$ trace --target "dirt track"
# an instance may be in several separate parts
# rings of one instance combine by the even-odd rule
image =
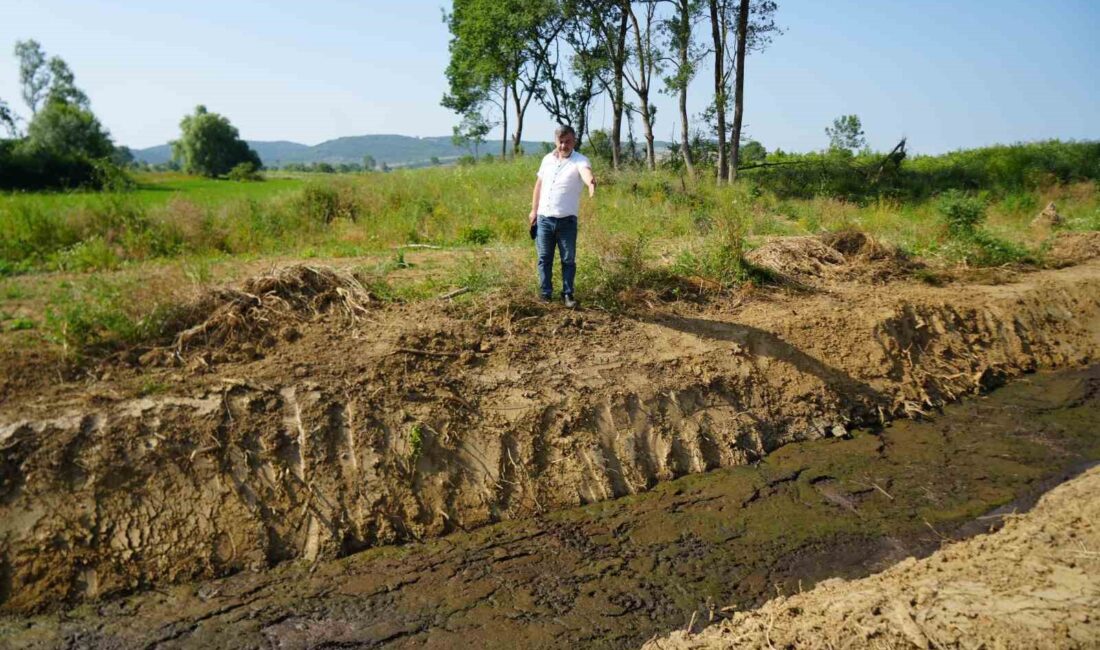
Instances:
[[[127,370],[93,388],[64,386],[37,397],[18,396],[0,408],[0,478],[0,611],[24,612],[128,590],[270,566],[288,559],[320,560],[377,545],[639,492],[674,476],[748,463],[789,442],[844,434],[848,429],[919,412],[1028,370],[1086,363],[1100,354],[1100,263],[1022,275],[1009,284],[932,287],[903,280],[875,286],[858,277],[823,284],[809,293],[760,292],[742,305],[687,306],[620,317],[594,312],[487,310],[473,320],[444,306],[383,308],[351,324],[338,313],[299,326],[291,336],[189,358],[187,367]],[[167,392],[142,398],[126,396],[137,377],[164,380]]]
[[[1051,491],[1031,513],[1009,519],[1002,531],[954,544],[919,562],[911,558],[882,573],[855,581],[829,580],[807,592],[773,600],[760,609],[743,613],[694,635],[682,632],[646,643],[645,650],[715,650],[723,648],[945,648],[1064,649],[1100,647],[1100,498],[1100,467]]]

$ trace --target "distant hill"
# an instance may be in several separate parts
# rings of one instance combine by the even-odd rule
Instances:
[[[436,157],[443,161],[456,159],[471,152],[467,148],[453,146],[450,136],[420,138],[400,135],[363,135],[337,138],[312,146],[286,141],[248,141],[249,145],[258,153],[265,166],[276,167],[291,163],[361,163],[366,155],[372,156],[379,165],[401,166],[427,162]],[[171,159],[171,147],[167,144],[132,151],[136,160],[153,164],[165,163]],[[499,153],[500,141],[488,141],[480,146],[479,153]],[[542,151],[542,143],[525,141],[521,143],[527,152],[537,153]]]
[[[471,153],[469,149],[452,145],[450,136],[428,137],[422,138],[398,135],[362,135],[337,138],[312,146],[286,141],[248,141],[249,145],[258,153],[264,165],[270,167],[278,167],[290,163],[313,163],[326,162],[332,164],[362,163],[365,156],[371,155],[379,165],[400,166],[423,164],[436,157],[445,162]],[[171,148],[167,144],[132,151],[136,160],[152,164],[167,163],[171,158]],[[500,140],[483,142],[478,151],[482,155],[488,153],[497,154],[500,150]],[[530,154],[540,154],[543,150],[542,142],[522,141],[523,149]],[[665,146],[665,142],[655,144],[660,152]]]

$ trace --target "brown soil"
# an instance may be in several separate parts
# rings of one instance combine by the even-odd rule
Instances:
[[[980,648],[1100,648],[1100,498],[1100,467],[1051,491],[1029,514],[1012,517],[1001,531],[951,545],[922,561],[911,558],[882,573],[855,581],[829,580],[807,592],[773,600],[760,609],[739,614],[696,635],[681,631],[645,644],[647,650],[697,650],[727,648]]]
[[[1100,364],[1086,369],[1031,374],[995,391],[948,406],[930,420],[897,422],[882,431],[790,444],[752,465],[681,477],[637,495],[500,523],[423,542],[371,549],[336,561],[288,562],[272,569],[157,589],[33,617],[0,617],[0,647],[29,650],[53,648],[272,648],[373,647],[402,648],[636,648],[653,636],[693,624],[696,631],[726,613],[761,606],[778,593],[797,593],[826,578],[861,578],[910,557],[926,557],[948,540],[983,533],[1000,524],[1002,515],[1028,509],[1043,492],[1100,458],[1094,423],[1100,421]]]
[[[353,319],[336,309],[298,320],[293,336],[190,352],[168,366],[111,366],[93,386],[68,384],[14,393],[0,409],[0,611],[24,612],[119,592],[270,566],[296,557],[313,562],[374,546],[636,493],[675,476],[749,463],[789,442],[844,435],[848,430],[922,412],[1025,371],[1086,363],[1100,353],[1100,263],[1020,275],[1013,284],[935,288],[900,279],[874,287],[856,271],[818,280],[810,292],[758,291],[743,302],[684,304],[623,316],[489,300],[478,310],[441,303],[378,307]]]

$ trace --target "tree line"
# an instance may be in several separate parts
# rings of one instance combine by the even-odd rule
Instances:
[[[124,170],[134,165],[133,153],[126,147],[115,145],[109,133],[92,111],[89,97],[76,85],[75,76],[67,63],[59,56],[49,56],[38,41],[16,41],[14,52],[19,68],[20,94],[30,117],[21,116],[5,99],[0,98],[0,123],[9,137],[0,139],[0,189],[28,190],[77,188],[124,189],[134,184]],[[199,105],[193,113],[182,118],[180,138],[171,143],[174,164],[189,173],[212,177],[227,176],[238,179],[255,179],[262,163],[258,155],[241,138],[228,119]]]
[[[735,180],[742,161],[745,68],[747,54],[763,51],[782,30],[775,21],[778,4],[772,0],[549,0],[535,4],[517,0],[454,0],[452,11],[443,15],[451,34],[450,59],[446,73],[449,88],[441,103],[462,116],[455,136],[482,137],[498,124],[501,130],[501,157],[520,154],[525,116],[533,102],[542,107],[555,121],[575,128],[581,146],[592,133],[590,113],[595,100],[607,96],[612,108],[611,126],[606,135],[613,169],[624,165],[623,125],[630,129],[635,115],[642,123],[646,167],[656,169],[654,94],[660,92],[678,98],[679,156],[688,174],[697,175],[693,142],[701,134],[714,143],[714,172],[718,182]],[[689,85],[707,61],[713,69],[713,88],[708,107],[693,126],[687,110]]]

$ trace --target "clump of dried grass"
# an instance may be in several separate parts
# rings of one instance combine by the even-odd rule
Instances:
[[[780,237],[767,242],[746,254],[745,259],[752,265],[763,268],[788,281],[799,283],[804,283],[830,274],[833,268],[844,264],[845,258],[843,254],[826,244],[819,237],[807,236],[805,237]]]
[[[325,267],[293,265],[246,280],[240,288],[218,288],[205,293],[184,310],[183,323],[196,323],[177,333],[174,344],[177,353],[201,345],[218,345],[233,341],[242,341],[260,338],[276,327],[308,319],[337,309],[354,321],[367,313],[367,305],[377,300],[352,274]]]
[[[752,264],[770,271],[792,284],[801,285],[812,285],[817,281],[863,277],[873,281],[882,280],[915,267],[902,251],[896,247],[879,241],[864,232],[847,230],[815,236],[776,238],[746,254],[746,260]]]

